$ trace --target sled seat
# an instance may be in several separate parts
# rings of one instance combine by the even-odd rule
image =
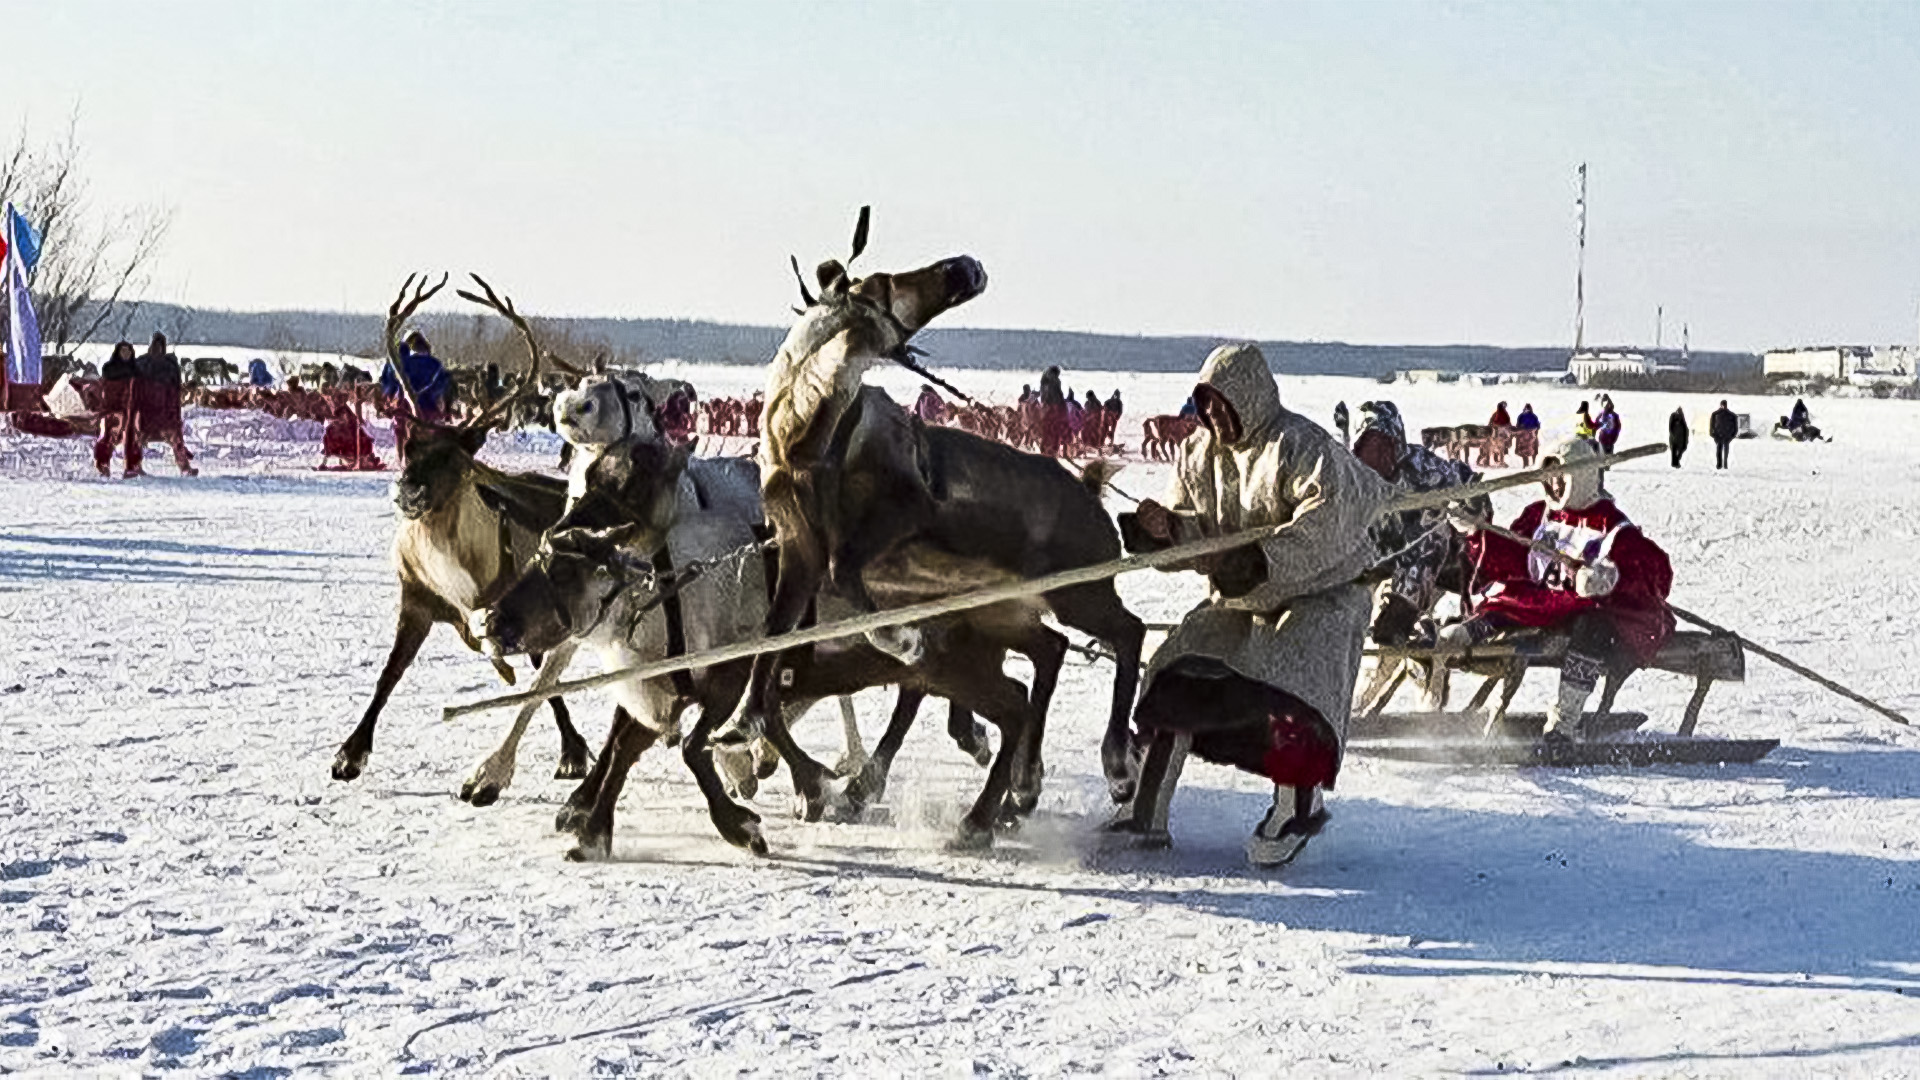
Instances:
[[[1473,698],[1470,708],[1482,708],[1498,686],[1502,695],[1488,723],[1488,731],[1498,730],[1527,670],[1542,667],[1559,669],[1569,640],[1565,634],[1527,630],[1499,635],[1449,664],[1453,669],[1488,677]],[[1683,630],[1675,632],[1646,667],[1692,677],[1697,681],[1676,734],[1690,737],[1694,732],[1706,697],[1715,681],[1744,682],[1746,656],[1740,639],[1735,635]],[[1609,669],[1594,716],[1604,722],[1623,682],[1636,668],[1619,664]]]
[[[1446,662],[1447,670],[1486,677],[1468,706],[1469,711],[1484,708],[1497,688],[1502,694],[1484,724],[1484,733],[1539,734],[1533,716],[1509,716],[1507,709],[1527,671],[1536,667],[1558,668],[1565,657],[1567,635],[1526,628],[1501,634]],[[1745,655],[1741,640],[1734,635],[1685,630],[1675,632],[1647,667],[1696,678],[1695,687],[1676,733],[1693,736],[1707,693],[1716,681],[1744,682]],[[1354,721],[1356,731],[1398,732],[1453,725],[1439,723],[1434,714],[1384,716],[1388,704],[1416,666],[1433,663],[1436,658],[1430,649],[1382,650],[1409,662],[1397,664],[1390,679],[1384,673],[1362,697],[1365,701]],[[1612,705],[1623,681],[1638,668],[1622,664],[1608,670],[1597,709],[1587,714],[1582,727],[1591,735],[1634,728],[1645,722],[1644,713],[1613,714]]]

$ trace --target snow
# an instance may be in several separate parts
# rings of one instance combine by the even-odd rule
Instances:
[[[143,481],[98,480],[85,442],[0,434],[0,727],[5,727],[0,853],[0,1070],[266,1076],[325,1070],[346,1074],[945,1075],[1396,1075],[1527,1071],[1620,1075],[1920,1074],[1920,738],[1750,656],[1748,682],[1713,690],[1702,733],[1782,738],[1783,748],[1755,767],[1475,771],[1350,757],[1326,832],[1283,872],[1247,870],[1240,845],[1267,801],[1257,780],[1197,762],[1187,768],[1168,853],[1108,849],[1096,833],[1106,810],[1095,750],[1112,669],[1070,660],[1050,721],[1046,797],[1031,825],[986,856],[948,855],[940,846],[982,780],[929,709],[896,765],[890,825],[803,824],[790,818],[784,776],[756,800],[776,855],[756,861],[716,839],[685,769],[671,751],[644,757],[627,792],[611,864],[568,865],[550,821],[570,785],[547,779],[557,743],[544,714],[527,741],[516,787],[483,811],[452,798],[468,764],[491,748],[511,714],[438,723],[438,707],[498,691],[488,666],[439,629],[387,708],[367,775],[348,785],[328,778],[331,755],[364,709],[392,633],[389,475],[317,473],[319,426],[193,412],[188,429],[205,475],[179,479],[157,447]],[[1676,599],[1912,715],[1920,712],[1914,548],[1920,533],[1920,405],[1813,400],[1831,444],[1742,441],[1722,474],[1701,440],[1678,473],[1656,458],[1614,471],[1608,484],[1676,561]],[[1559,387],[1382,386],[1357,380],[1283,379],[1283,394],[1315,419],[1378,396],[1399,401],[1411,426],[1480,421],[1501,396],[1563,426],[1581,395]],[[1187,377],[1067,373],[1077,391],[1123,389],[1131,419],[1178,407]],[[1123,596],[1147,620],[1172,620],[1199,592],[1195,579],[1150,574],[1122,579]],[[1628,446],[1659,437],[1672,406],[1710,410],[1710,398],[1620,393]],[[1621,702],[1672,726],[1689,682],[1650,672],[1629,682]],[[514,467],[551,467],[551,441],[528,433],[492,452]],[[758,371],[698,369],[703,396],[751,391]],[[838,725],[823,707],[800,733],[822,759],[838,754]],[[961,388],[1010,400],[1017,377],[948,372]],[[573,703],[590,741],[604,733],[609,701],[591,693]],[[892,699],[875,691],[858,702],[868,739],[877,738]],[[1165,467],[1132,465],[1119,483],[1136,495],[1160,489]],[[1763,429],[1790,401],[1735,401]],[[1515,708],[1543,708],[1550,680],[1537,673]]]

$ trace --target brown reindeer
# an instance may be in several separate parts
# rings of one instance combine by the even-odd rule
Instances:
[[[890,359],[932,378],[909,359],[908,339],[937,315],[982,293],[987,279],[977,260],[961,255],[911,272],[851,278],[838,260],[822,264],[816,274],[823,294],[818,301],[802,287],[806,307],[772,364],[761,453],[764,507],[779,543],[778,566],[766,629],[774,635],[795,629],[824,586],[862,612],[1093,563],[1118,555],[1119,536],[1095,493],[1105,474],[1081,481],[1055,463],[953,429],[923,426],[878,389],[861,385],[863,372]],[[1107,642],[1119,657],[1114,710],[1122,719],[1131,708],[1143,627],[1120,602],[1109,581],[1052,592],[1024,604]],[[960,844],[986,845],[1009,789],[1037,784],[1040,712],[1003,705],[985,716],[1004,736],[985,788],[961,825]],[[823,813],[825,769],[802,752],[782,729],[778,656],[766,654],[755,661],[747,706],[787,762],[808,817]],[[914,668],[928,658],[929,642],[913,627],[869,634],[869,641]],[[852,247],[856,258],[865,245],[868,213],[863,209]]]
[[[392,551],[400,586],[399,614],[393,643],[367,711],[337,752],[331,772],[335,780],[350,781],[362,774],[370,755],[376,723],[384,705],[435,624],[451,624],[470,649],[482,648],[469,629],[473,613],[487,608],[513,582],[535,554],[540,536],[562,513],[566,497],[565,481],[533,473],[505,474],[475,460],[489,434],[519,394],[509,394],[465,423],[452,425],[417,422],[411,425],[402,471],[393,488],[399,516]],[[397,336],[406,319],[446,284],[446,277],[430,288],[411,274],[390,308],[384,335],[388,353],[410,405],[415,395],[398,355]],[[586,744],[572,724],[563,700],[548,699],[563,742],[557,779],[585,776],[591,758]],[[532,368],[518,389],[535,386],[540,359],[529,329],[512,307],[476,276],[486,298],[461,291],[463,297],[494,307],[519,326],[533,355]],[[461,794],[477,805],[489,804],[499,793],[469,786]],[[504,660],[495,658],[495,668],[510,685],[515,676]]]
[[[1143,423],[1142,453],[1149,460],[1171,461],[1179,445],[1198,428],[1198,418],[1178,415],[1162,415],[1147,418]]]

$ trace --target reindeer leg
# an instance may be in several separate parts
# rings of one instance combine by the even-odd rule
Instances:
[[[861,771],[870,759],[862,741],[852,696],[842,695],[837,698],[841,720],[845,747],[842,757],[833,767],[834,775],[842,777],[853,776]]]
[[[1029,693],[1030,712],[1023,741],[1016,751],[1012,766],[1010,795],[1003,814],[1003,823],[1010,823],[1031,815],[1037,807],[1045,771],[1042,755],[1042,746],[1049,707],[1067,652],[1068,642],[1064,636],[1042,625],[1037,625],[1031,641],[1020,650],[1030,658],[1034,666],[1034,677]]]
[[[370,755],[377,720],[393,689],[413,661],[436,620],[433,603],[417,591],[403,587],[395,638],[386,664],[377,682],[373,699],[359,723],[338,750],[332,766],[332,777],[339,781],[351,781],[360,776]]]
[[[962,706],[949,702],[947,731],[950,738],[961,751],[969,756],[981,767],[988,767],[992,759],[992,751],[985,726],[977,721],[973,713]]]
[[[825,811],[828,770],[795,744],[781,709],[781,690],[777,676],[781,666],[781,654],[767,653],[755,657],[749,681],[749,703],[758,709],[763,734],[789,766],[800,814],[808,820],[818,820]],[[817,594],[822,578],[820,569],[785,546],[781,548],[777,581],[768,617],[769,635],[787,632],[798,626],[811,600]]]
[[[723,839],[734,846],[746,849],[757,855],[768,855],[768,847],[759,827],[760,818],[751,810],[737,804],[729,798],[710,751],[709,740],[716,723],[732,714],[744,691],[750,665],[742,662],[710,670],[707,690],[702,695],[700,715],[681,747],[682,756],[707,802],[711,819]]]
[[[864,767],[850,780],[843,794],[851,810],[856,813],[884,797],[892,763],[915,719],[927,694],[922,690],[901,686],[887,728]]]
[[[600,790],[605,783],[615,756],[615,749],[626,725],[634,723],[632,716],[622,706],[616,706],[604,749],[586,776],[574,790],[556,816],[555,832],[574,833],[585,825],[597,801]]]
[[[1111,800],[1120,806],[1132,802],[1137,784],[1131,754],[1131,718],[1140,677],[1140,670],[1146,630],[1143,622],[1124,606],[1110,583],[1062,590],[1047,597],[1058,621],[1064,625],[1088,634],[1105,645],[1114,652],[1116,667],[1108,724],[1100,748],[1101,761]]]
[[[629,772],[642,753],[658,740],[660,733],[622,712],[616,719],[616,727],[609,737],[609,745],[603,753],[604,780],[597,791],[590,811],[574,831],[578,842],[565,856],[570,861],[602,861],[610,856],[615,809]],[[617,723],[624,717],[626,724]]]
[[[965,658],[962,665],[971,669],[950,683],[959,701],[983,715],[1000,729],[1000,749],[989,769],[982,791],[961,823],[956,837],[948,843],[951,850],[979,850],[991,846],[993,831],[1010,790],[1016,756],[1026,741],[1033,712],[1025,688],[1000,670],[997,649]]]
[[[542,704],[537,700],[523,705],[516,713],[514,722],[503,742],[476,766],[460,789],[460,799],[478,807],[491,806],[511,784],[516,770],[518,746],[534,714]],[[559,680],[577,650],[573,642],[566,642],[542,657],[531,689],[538,690],[550,687]],[[574,740],[580,738],[575,731]]]
[[[561,746],[559,761],[554,775],[554,779],[579,779],[587,775],[591,768],[593,761],[588,745],[571,721],[570,713],[562,697],[555,696],[547,700],[559,731]]]

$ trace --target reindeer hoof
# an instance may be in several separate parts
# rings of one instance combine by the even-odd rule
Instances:
[[[363,772],[366,756],[352,754],[343,748],[337,755],[332,765],[331,772],[332,778],[337,781],[351,781],[357,779]]]
[[[603,862],[609,860],[611,853],[610,836],[581,837],[576,845],[565,853],[565,859],[570,862],[582,863],[587,862]]]
[[[574,780],[583,779],[590,773],[593,763],[592,758],[590,756],[583,758],[563,757],[557,767],[553,778],[559,780]]]
[[[733,846],[748,850],[759,855],[767,855],[768,848],[760,827],[759,816],[753,812],[736,806],[731,808],[717,808],[711,815],[716,828],[723,839]]]
[[[982,829],[970,822],[963,820],[957,832],[945,845],[945,849],[950,852],[976,852],[990,850],[993,843],[993,833],[991,829]]]
[[[490,806],[497,802],[502,791],[497,783],[489,781],[482,783],[469,782],[461,787],[460,799],[477,808],[482,808]]]
[[[875,762],[869,761],[862,769],[851,777],[843,790],[842,797],[851,809],[857,813],[884,798],[887,786],[887,772]]]

